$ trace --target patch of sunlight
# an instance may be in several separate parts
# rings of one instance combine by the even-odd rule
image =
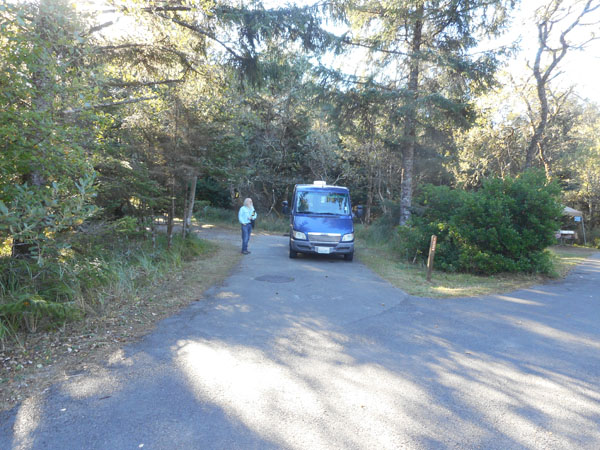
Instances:
[[[108,358],[108,361],[109,365],[114,365],[118,364],[122,365],[131,366],[133,365],[133,360],[130,358],[126,358],[123,349],[119,349],[111,354]]]
[[[565,343],[580,345],[600,349],[600,342],[592,339],[565,332],[560,330],[535,321],[525,319],[521,317],[505,316],[499,316],[510,322],[518,324],[520,328],[521,328],[549,339],[551,339]]]
[[[216,296],[216,297],[221,299],[238,298],[241,296],[240,295],[230,291],[220,291]]]
[[[452,297],[469,296],[473,295],[472,289],[451,287],[440,286],[438,287],[432,287],[432,291],[440,295]]]
[[[14,433],[14,450],[27,450],[33,448],[33,439],[32,434],[37,428],[40,422],[41,408],[41,402],[39,398],[35,397],[31,397],[23,401],[18,410],[13,427]]]
[[[72,398],[82,399],[93,396],[102,395],[107,395],[111,394],[116,390],[120,388],[120,383],[114,375],[107,371],[102,371],[101,373],[73,378],[64,388]]]
[[[12,252],[12,241],[13,243],[12,237],[10,237],[4,241],[0,243],[0,257],[7,257],[11,256]]]
[[[229,313],[241,312],[244,313],[250,312],[250,307],[247,305],[234,304],[232,305],[218,305],[215,309],[219,311],[223,311]]]
[[[274,356],[256,348],[213,340],[180,341],[176,361],[185,374],[192,390],[200,402],[209,402],[222,408],[228,416],[234,418],[263,438],[289,449],[369,448],[390,449],[419,447],[423,441],[441,444],[440,439],[459,439],[456,431],[466,426],[481,439],[486,432],[466,419],[453,416],[452,412],[432,400],[426,390],[409,380],[377,364],[359,363],[343,352],[344,348],[337,335],[298,327],[292,328],[276,342]]]
[[[119,163],[121,166],[122,167],[130,170],[134,170],[133,169],[129,161],[123,160],[119,161]]]
[[[205,229],[215,228],[215,225],[211,224],[204,224],[199,227]]]
[[[302,265],[302,267],[303,269],[315,272],[326,272],[326,270],[322,269],[308,263],[306,263]]]
[[[526,370],[505,360],[493,360],[486,354],[449,352],[446,358],[438,360],[429,366],[438,376],[441,384],[460,394],[461,401],[471,409],[481,415],[484,423],[494,424],[494,428],[525,448],[548,448],[552,447],[577,448],[578,440],[585,434],[592,439],[600,439],[600,433],[594,418],[600,414],[600,404],[595,386],[582,384],[580,380],[549,370],[545,370],[537,366],[530,367]],[[544,423],[548,423],[552,432],[545,428]],[[539,415],[541,420],[531,420]],[[578,430],[578,435],[573,435],[573,430]],[[560,436],[561,442],[555,441]]]
[[[550,291],[543,291],[538,289],[534,289],[528,288],[529,289],[525,289],[525,291],[537,294],[539,294],[543,295],[547,297],[553,296],[557,296],[559,295],[555,293]]]
[[[508,302],[521,304],[533,306],[543,306],[543,304],[538,302],[523,299],[515,297],[502,295],[497,295],[493,297]]]

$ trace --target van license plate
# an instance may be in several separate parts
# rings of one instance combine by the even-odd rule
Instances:
[[[328,247],[321,247],[317,246],[316,249],[317,253],[322,254],[329,254],[331,249]]]

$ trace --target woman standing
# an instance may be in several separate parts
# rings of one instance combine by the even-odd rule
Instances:
[[[241,225],[242,239],[242,254],[249,254],[248,248],[248,244],[250,237],[252,229],[252,222],[257,218],[257,214],[253,206],[253,202],[251,198],[245,198],[243,205],[240,209],[238,215],[238,219]]]

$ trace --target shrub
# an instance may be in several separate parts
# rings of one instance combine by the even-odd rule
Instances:
[[[560,215],[561,209],[558,199],[561,190],[556,183],[547,183],[543,173],[533,171],[522,174],[518,179],[488,179],[478,191],[472,192],[451,189],[444,186],[426,186],[417,201],[417,206],[409,227],[401,227],[399,231],[400,247],[409,258],[413,255],[424,257],[428,253],[429,239],[432,234],[438,235],[438,245],[436,251],[436,266],[444,270],[488,274],[503,272],[530,272],[549,273],[552,267],[549,254],[544,249],[554,242],[554,233],[558,226],[557,219]]]

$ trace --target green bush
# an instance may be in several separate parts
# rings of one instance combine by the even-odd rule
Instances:
[[[518,179],[488,179],[478,191],[453,190],[444,186],[426,186],[419,198],[410,225],[399,229],[400,250],[405,258],[427,257],[431,234],[437,235],[436,266],[444,270],[486,274],[510,272],[550,273],[552,269],[550,255],[544,250],[556,241],[554,236],[561,210],[558,200],[560,189],[556,183],[547,183],[543,173],[533,171],[522,174]]]

